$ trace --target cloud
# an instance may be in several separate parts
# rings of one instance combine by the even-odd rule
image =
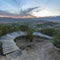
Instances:
[[[38,8],[39,7],[32,7],[34,8],[29,8],[23,11],[23,10],[20,11],[20,15],[24,16],[31,15],[30,12]]]
[[[56,16],[60,16],[60,11],[57,10],[56,12],[56,9],[52,10],[53,9],[48,9],[44,8],[44,9],[40,7],[32,7],[34,8],[29,8],[23,11],[21,9],[20,15],[24,16],[28,16],[29,15],[33,17],[43,17]]]
[[[38,6],[38,7],[29,8],[24,10],[20,10],[20,13],[18,14],[14,13],[10,13],[5,11],[0,10],[0,17],[3,16],[9,16],[13,17],[11,16],[18,17],[20,18],[20,17],[24,18],[28,18],[39,17],[45,17],[49,16],[47,17],[52,16],[60,16],[60,11],[56,10],[43,9],[42,8]]]
[[[34,8],[30,8],[23,11],[22,9],[20,12],[20,14],[9,13],[9,12],[4,11],[0,10],[0,15],[12,16],[27,16],[32,15],[29,13],[33,10],[39,8],[37,7],[32,7]]]
[[[34,18],[32,16],[28,15],[26,15],[22,16],[22,15],[9,13],[5,11],[1,11],[0,9],[0,17],[5,17],[16,18]]]
[[[19,14],[14,14],[4,11],[0,10],[0,15],[12,16],[15,16]]]

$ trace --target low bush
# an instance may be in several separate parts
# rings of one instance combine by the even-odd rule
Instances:
[[[52,36],[54,35],[55,29],[51,28],[45,28],[47,29],[42,29],[37,31],[47,35]]]
[[[57,30],[54,36],[53,41],[54,46],[57,46],[55,47],[60,48],[60,30]]]

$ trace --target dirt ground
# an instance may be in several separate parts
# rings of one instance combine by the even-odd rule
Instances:
[[[53,45],[51,41],[47,40],[45,40],[38,42],[34,42],[35,46],[36,47],[32,47],[34,48],[28,50],[27,52],[26,49],[22,50],[22,54],[19,56],[18,56],[14,59],[12,60],[60,60],[60,53],[59,49],[58,49]],[[0,56],[0,60],[6,60],[8,59],[4,56]],[[16,44],[18,44],[18,46],[21,45],[21,43],[20,45],[21,41],[17,40]],[[22,43],[23,43],[23,42],[22,41]]]
[[[16,60],[20,60],[18,59],[22,60],[60,60],[60,53],[59,49],[58,49],[53,45],[51,41],[47,40],[42,40],[44,41],[36,42],[35,43],[35,47],[27,51],[25,50],[22,51],[22,55],[18,57],[17,58]],[[16,42],[19,43],[19,41]],[[19,45],[19,44],[18,43],[18,45]]]

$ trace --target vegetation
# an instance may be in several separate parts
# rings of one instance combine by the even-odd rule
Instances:
[[[19,26],[21,27],[19,27],[21,31],[27,31],[29,28],[30,27],[26,24],[22,25]]]
[[[2,31],[2,25],[0,25],[0,36],[1,36],[3,32]]]
[[[53,43],[56,47],[60,48],[60,30],[57,30],[54,35],[53,42]]]
[[[35,26],[40,27],[44,24],[38,24]]]
[[[4,35],[5,34],[10,33],[16,31],[20,30],[19,29],[18,30],[19,26],[18,27],[14,25],[10,24],[12,25],[7,25],[9,24],[5,25],[0,25],[0,36]]]
[[[50,36],[53,36],[55,31],[55,29],[53,28],[45,28],[47,29],[42,29],[37,31],[40,32],[44,34],[46,34]]]
[[[34,29],[33,28],[26,24],[22,25],[19,26],[21,27],[19,27],[21,31],[26,31],[27,32],[26,39],[27,41],[32,42],[33,40],[33,33]]]
[[[33,38],[33,33],[34,29],[31,28],[27,30],[27,34],[26,37],[27,41],[32,42],[34,37]]]
[[[4,54],[3,53],[2,48],[2,43],[0,41],[0,55]]]
[[[19,30],[24,31],[28,32],[27,33],[26,38],[26,40],[29,40],[31,42],[33,39],[33,33],[34,29],[33,29],[28,25],[27,24],[19,25],[17,26],[12,24],[10,25],[6,24],[8,25],[0,25],[0,36],[1,36],[5,34],[10,33],[16,31],[21,31]]]

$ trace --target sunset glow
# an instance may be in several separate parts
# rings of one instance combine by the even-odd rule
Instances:
[[[41,17],[47,17],[52,16],[56,16],[56,14],[48,10],[43,10],[36,12],[37,11],[33,11],[32,14],[32,15],[38,18]]]
[[[12,16],[0,15],[0,17],[4,17],[11,18],[34,18],[31,16]]]

